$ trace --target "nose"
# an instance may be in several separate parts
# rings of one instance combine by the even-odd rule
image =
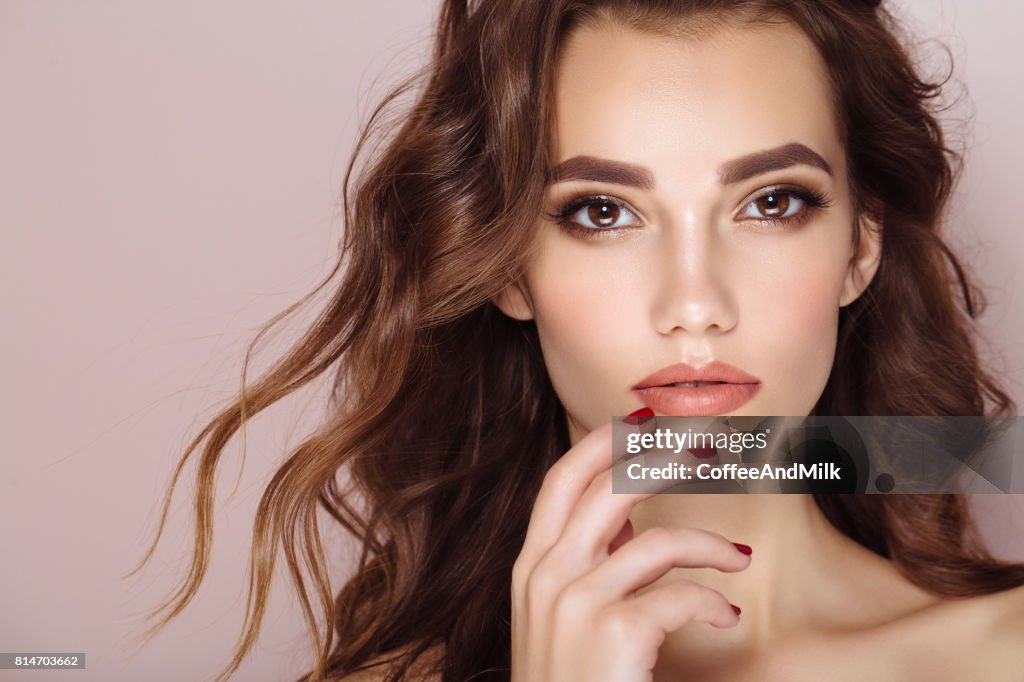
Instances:
[[[726,333],[738,324],[738,308],[725,249],[717,241],[713,231],[692,226],[666,234],[651,274],[654,284],[651,314],[653,327],[659,334],[667,336],[685,334],[696,338]]]

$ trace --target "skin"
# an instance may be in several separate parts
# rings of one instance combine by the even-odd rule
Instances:
[[[834,530],[807,495],[610,495],[608,416],[626,414],[642,405],[629,388],[654,371],[677,362],[727,361],[760,379],[762,387],[753,399],[729,415],[808,415],[833,367],[838,311],[861,295],[878,266],[881,227],[854,215],[824,68],[809,41],[791,25],[724,28],[688,39],[658,37],[606,22],[576,30],[563,47],[556,85],[556,164],[582,155],[643,167],[651,186],[563,178],[551,184],[543,212],[553,215],[578,194],[611,196],[631,213],[616,219],[628,228],[587,240],[545,219],[522,281],[495,301],[508,316],[536,321],[548,370],[568,415],[572,448],[549,472],[534,507],[527,539],[513,574],[513,681],[574,680],[1016,680],[1024,664],[1024,588],[970,599],[945,600],[911,585],[891,564]],[[822,156],[832,173],[807,163],[723,184],[721,166],[734,158],[796,142]],[[759,222],[750,200],[779,184],[828,195],[829,205],[792,224]],[[440,679],[428,670],[443,652],[434,650],[416,666],[412,679]],[[387,670],[376,669],[347,679],[382,680]],[[669,633],[646,643],[658,618]],[[750,559],[736,551],[730,540],[753,546]],[[859,219],[863,238],[855,244],[853,224]],[[624,586],[635,589],[627,599],[618,593]],[[729,602],[744,609],[738,619]]]
[[[610,196],[627,204],[638,219],[623,217],[619,224],[637,226],[587,238],[567,233],[549,220],[539,227],[536,249],[521,284],[501,305],[508,315],[536,321],[549,375],[568,413],[573,443],[609,418],[643,406],[630,388],[657,370],[680,361],[698,366],[714,360],[730,363],[762,380],[761,391],[733,415],[807,415],[826,385],[834,356],[839,308],[857,297],[878,264],[878,239],[868,240],[858,261],[853,244],[854,217],[845,171],[845,154],[834,123],[825,72],[812,45],[794,27],[719,32],[697,40],[656,37],[608,22],[576,31],[565,44],[556,81],[557,163],[578,156],[598,157],[647,168],[655,185],[650,189],[578,180],[553,183],[547,191],[545,213],[553,213],[578,193]],[[747,218],[745,208],[763,190],[780,184],[812,189],[831,198],[831,207],[814,212],[804,224],[774,224]],[[804,163],[724,186],[717,171],[726,161],[792,143],[802,143],[826,159],[834,174]]]
[[[629,516],[616,544],[654,528],[699,529],[754,547],[749,560],[681,538],[680,549],[715,567],[674,568],[636,592],[637,597],[685,579],[713,589],[743,609],[742,617],[733,621],[725,601],[708,606],[708,614],[670,632],[658,648],[653,680],[882,679],[1014,679],[1022,665],[1024,589],[971,599],[944,600],[910,584],[891,564],[834,530],[807,495],[663,495],[640,500],[611,495],[593,444],[610,419],[643,406],[630,387],[660,368],[683,361],[698,366],[715,359],[735,365],[762,381],[757,395],[730,415],[808,415],[819,397],[832,368],[839,310],[860,296],[878,267],[881,226],[854,215],[845,169],[845,152],[835,122],[824,65],[806,36],[790,25],[734,26],[683,39],[657,36],[605,21],[577,29],[563,46],[556,83],[556,163],[584,155],[643,167],[652,181],[649,187],[585,180],[557,180],[549,186],[544,213],[555,214],[579,193],[613,198],[619,229],[585,238],[545,218],[522,280],[495,301],[512,318],[535,320],[552,382],[567,411],[573,448],[539,497],[518,569],[520,592],[558,549],[559,539],[589,531],[606,545],[616,533],[587,527],[599,517],[617,527]],[[793,143],[805,145],[824,159],[832,172],[802,163],[723,185],[720,170],[728,160]],[[807,189],[828,197],[829,206],[811,211],[800,222],[768,223],[750,201],[777,185]],[[589,635],[566,636],[571,625],[559,620],[545,636],[587,644]],[[542,646],[524,634],[520,648]],[[862,239],[854,242],[854,225],[860,220]],[[574,214],[585,224],[590,206]]]

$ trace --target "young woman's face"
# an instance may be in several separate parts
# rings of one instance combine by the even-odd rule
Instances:
[[[667,38],[607,22],[578,29],[564,43],[557,71],[555,172],[547,190],[536,245],[519,287],[507,290],[498,304],[512,317],[535,319],[549,376],[568,413],[573,441],[607,420],[646,405],[663,415],[808,415],[828,380],[834,357],[839,309],[859,296],[877,267],[878,243],[874,230],[863,229],[866,244],[853,245],[854,212],[847,183],[845,152],[837,129],[826,70],[811,42],[789,23],[722,29],[694,38]],[[715,386],[666,386],[697,377],[675,372],[652,377],[659,370],[683,363],[699,370],[715,360],[745,372]]]

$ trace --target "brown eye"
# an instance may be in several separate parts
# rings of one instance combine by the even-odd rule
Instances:
[[[772,192],[756,199],[755,202],[757,209],[766,217],[777,217],[786,213],[790,203],[790,197],[786,194]]]
[[[810,197],[805,197],[795,190],[781,189],[768,191],[749,201],[745,206],[741,215],[742,218],[758,220],[783,220],[796,217],[806,212],[809,208],[822,205],[820,202]]]
[[[640,220],[631,210],[617,200],[605,197],[589,197],[572,204],[561,212],[563,222],[593,232],[640,226]]]
[[[610,202],[605,201],[592,203],[587,208],[587,216],[591,223],[599,227],[611,227],[617,222],[621,213],[620,207]]]

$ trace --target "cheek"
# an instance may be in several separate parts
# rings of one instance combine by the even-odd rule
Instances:
[[[589,428],[599,426],[598,420],[607,418],[635,400],[630,394],[629,378],[635,373],[636,357],[645,348],[642,339],[642,308],[638,303],[633,261],[607,249],[591,249],[553,239],[533,264],[527,277],[545,362],[553,385],[562,402],[572,414]]]
[[[778,253],[776,259],[764,259],[746,271],[747,283],[741,288],[742,310],[740,325],[746,323],[745,344],[754,354],[750,361],[763,368],[765,376],[765,399],[772,402],[764,407],[774,414],[805,415],[812,410],[827,382],[834,361],[840,297],[847,268],[846,256],[840,243],[809,240],[807,244],[795,244],[794,248]]]

